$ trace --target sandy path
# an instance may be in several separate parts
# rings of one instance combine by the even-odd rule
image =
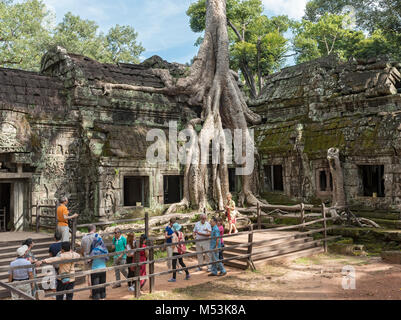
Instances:
[[[208,277],[206,271],[191,272],[192,279],[188,281],[184,280],[185,274],[178,274],[176,283],[167,282],[171,275],[160,276],[155,280],[156,292],[151,295],[148,294],[149,288],[147,283],[143,290],[145,294],[141,299],[151,299],[204,300],[208,299],[231,300],[241,299],[282,300],[294,299],[301,300],[321,300],[332,299],[351,300],[390,299],[401,300],[401,265],[393,265],[381,262],[380,258],[354,257],[321,254],[310,258],[301,258],[291,262],[283,263],[273,263],[258,268],[257,272],[246,271],[228,268],[228,275],[224,277]],[[342,268],[347,265],[355,268],[356,290],[344,290],[342,284],[343,279]],[[115,289],[107,288],[107,300],[126,300],[133,299],[133,293],[129,292],[126,283],[121,288]],[[86,300],[89,296],[89,291],[76,293],[74,299]],[[156,264],[156,272],[166,271],[166,263]],[[196,260],[185,260],[187,266],[196,265]],[[114,272],[108,272],[108,281],[115,280]]]

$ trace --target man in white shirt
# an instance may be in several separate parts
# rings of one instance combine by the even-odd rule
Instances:
[[[210,244],[209,237],[210,239],[211,231],[211,227],[210,223],[206,221],[207,217],[206,214],[201,214],[200,219],[195,225],[193,233],[195,239],[198,240],[202,240],[204,239],[206,241],[202,241],[196,242],[196,251],[199,252],[201,251],[202,253],[197,255],[198,261],[199,264],[203,264],[204,262],[203,252],[209,250]],[[210,263],[210,254],[206,252],[206,263]],[[210,265],[208,265],[208,266],[208,271],[212,270]],[[198,267],[198,271],[202,271],[202,267]]]

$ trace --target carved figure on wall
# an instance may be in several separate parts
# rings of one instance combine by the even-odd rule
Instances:
[[[108,181],[107,184],[106,190],[103,195],[104,207],[104,211],[107,218],[108,219],[114,215],[116,211],[116,195],[114,186],[112,181]]]

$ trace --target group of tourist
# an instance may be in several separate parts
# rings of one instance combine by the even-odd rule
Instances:
[[[196,245],[197,257],[199,266],[196,271],[203,271],[202,265],[206,265],[210,276],[227,275],[223,263],[219,260],[223,260],[223,250],[215,250],[224,248],[224,239],[222,238],[224,234],[224,223],[223,219],[214,217],[208,223],[206,214],[200,214],[200,220],[195,225],[193,232],[193,236],[196,241]],[[167,261],[167,266],[169,270],[173,270],[173,277],[167,281],[172,282],[176,282],[176,273],[177,261],[185,271],[186,275],[185,280],[190,280],[190,275],[182,257],[174,259],[172,258],[185,254],[186,250],[185,245],[179,242],[185,242],[185,237],[181,230],[181,225],[177,223],[175,218],[171,218],[169,224],[166,226],[164,235],[167,246],[166,248],[168,260]],[[238,232],[236,225],[236,216],[235,203],[232,199],[230,192],[227,196],[227,202],[225,208],[225,215],[229,224],[229,234]]]
[[[96,232],[96,225],[89,225],[87,234],[83,236],[79,254],[71,249],[68,220],[77,217],[77,213],[70,216],[67,208],[68,198],[62,198],[57,211],[58,223],[57,230],[54,236],[55,241],[49,248],[49,257],[40,261],[36,259],[32,251],[34,244],[33,239],[27,239],[17,251],[17,258],[10,263],[9,282],[17,282],[14,287],[33,297],[38,289],[36,283],[26,282],[35,278],[35,269],[33,265],[39,267],[45,264],[53,265],[56,276],[55,286],[56,292],[74,290],[75,279],[74,275],[76,262],[66,261],[85,257],[89,258],[82,263],[84,271],[91,271],[86,273],[86,281],[89,286],[96,286],[106,283],[107,273],[108,250],[101,236]],[[206,214],[200,214],[200,220],[194,225],[193,236],[196,241],[196,248],[199,267],[197,271],[203,270],[202,266],[206,266],[210,276],[223,276],[227,274],[222,262],[224,242],[222,238],[224,234],[224,219],[213,217],[208,223]],[[121,273],[127,279],[129,291],[142,290],[147,280],[140,280],[140,288],[135,288],[135,281],[131,281],[135,276],[135,266],[121,267],[134,263],[134,252],[128,252],[137,248],[145,249],[139,252],[139,262],[146,262],[148,258],[147,241],[146,235],[141,235],[138,245],[135,234],[131,233],[124,237],[120,229],[116,227],[112,241],[112,250],[116,253],[113,258],[113,265],[121,268],[115,268],[115,283],[112,288],[121,287]],[[172,270],[172,277],[167,281],[172,282],[177,281],[177,263],[185,270],[185,280],[189,280],[191,276],[181,256],[186,253],[185,236],[182,231],[182,227],[173,217],[166,227],[164,233],[166,244],[168,270]],[[229,224],[229,233],[237,232],[235,204],[230,194],[228,194],[225,209],[226,216]],[[106,287],[91,289],[90,298],[103,301],[106,297]],[[65,295],[56,295],[56,300],[73,300],[73,292]],[[139,266],[139,276],[145,276],[147,263]],[[17,294],[12,293],[12,299],[21,299]],[[26,266],[26,268],[11,269],[19,266]],[[178,273],[183,273],[180,269]]]

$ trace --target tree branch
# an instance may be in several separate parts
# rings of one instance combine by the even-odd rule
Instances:
[[[234,32],[237,36],[239,40],[240,41],[244,41],[244,40],[238,30],[232,22],[228,19],[227,18],[227,22],[230,27]]]

